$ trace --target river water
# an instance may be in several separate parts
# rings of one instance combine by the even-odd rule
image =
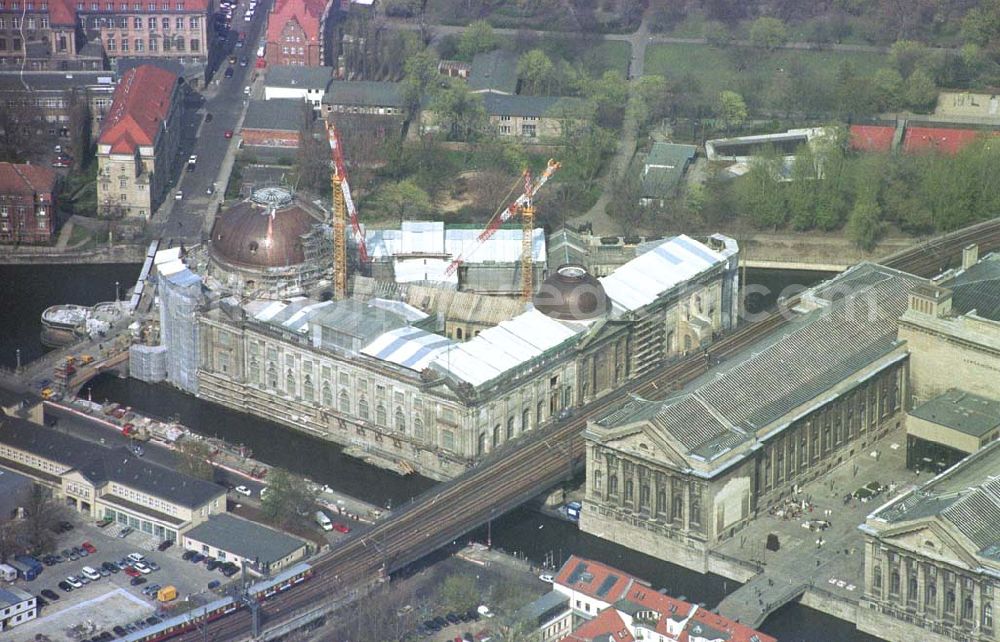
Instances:
[[[162,418],[175,418],[197,432],[250,447],[259,460],[291,470],[373,504],[397,506],[433,486],[434,481],[415,475],[403,477],[343,455],[341,447],[190,396],[165,385],[151,385],[106,374],[91,381],[89,393],[95,401],[112,400]],[[574,525],[522,507],[467,535],[471,539],[484,542],[490,537],[494,546],[528,557],[540,565],[549,559],[557,565],[572,553],[611,564],[694,602],[702,602],[711,607],[739,585],[718,576],[699,574],[580,532]],[[45,353],[41,344],[39,315],[46,307],[63,302],[89,305],[114,298],[115,281],[121,282],[122,292],[133,283],[139,272],[139,265],[97,265],[75,266],[42,265],[38,266],[0,266],[0,366],[14,366],[14,348],[21,348],[22,363]],[[857,633],[852,624],[793,603],[771,616],[761,629],[785,642],[878,642],[877,638]],[[752,313],[771,306],[781,293],[790,294],[829,275],[819,272],[748,270],[745,277],[754,293],[747,299],[746,310]]]

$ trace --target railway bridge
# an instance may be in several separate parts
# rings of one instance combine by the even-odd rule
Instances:
[[[709,349],[708,360],[702,354],[663,364],[609,395],[577,409],[576,414],[502,448],[462,475],[431,489],[365,533],[353,536],[314,562],[315,577],[297,590],[282,594],[263,606],[264,618],[274,624],[316,607],[317,602],[332,601],[338,596],[397,571],[563,481],[582,464],[584,444],[580,434],[588,418],[607,412],[634,394],[657,399],[674,384],[683,384],[702,374],[713,357],[724,358],[738,353],[746,346],[788,322],[781,308],[719,341]],[[926,277],[934,276],[949,266],[969,243],[978,243],[984,252],[1000,247],[1000,217],[944,236],[887,257],[882,263],[886,266]],[[243,610],[209,625],[209,632],[218,640],[245,640],[250,630],[250,615]],[[202,638],[200,633],[181,637],[192,642]],[[788,591],[785,601],[796,598],[799,591]]]

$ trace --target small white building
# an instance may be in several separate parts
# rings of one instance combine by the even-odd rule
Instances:
[[[15,587],[0,589],[0,631],[5,631],[13,627],[36,618],[37,614],[36,597],[23,590]]]

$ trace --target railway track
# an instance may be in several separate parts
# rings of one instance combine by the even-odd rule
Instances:
[[[712,359],[732,356],[763,336],[781,327],[788,319],[779,309],[768,314],[765,318],[714,343],[705,355],[698,355],[661,366],[612,393],[579,409],[577,416],[527,435],[493,454],[475,468],[424,493],[364,534],[355,536],[315,561],[313,578],[295,590],[283,593],[263,605],[263,612],[270,621],[280,621],[352,587],[369,585],[374,579],[400,569],[493,518],[499,516],[567,477],[572,465],[584,455],[584,441],[578,436],[589,417],[599,416],[622,404],[631,395],[654,398],[663,396],[677,384],[683,384],[704,373]],[[881,264],[929,278],[941,272],[971,242],[979,243],[984,252],[1000,246],[1000,219],[994,219],[922,244],[886,258]],[[250,631],[250,615],[244,610],[211,624],[208,640],[242,640]],[[192,642],[205,639],[202,633],[189,633],[177,639]]]

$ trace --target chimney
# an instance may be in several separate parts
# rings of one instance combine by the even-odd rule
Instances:
[[[977,244],[971,244],[963,248],[962,257],[962,269],[965,270],[978,262],[978,251],[979,249]]]

